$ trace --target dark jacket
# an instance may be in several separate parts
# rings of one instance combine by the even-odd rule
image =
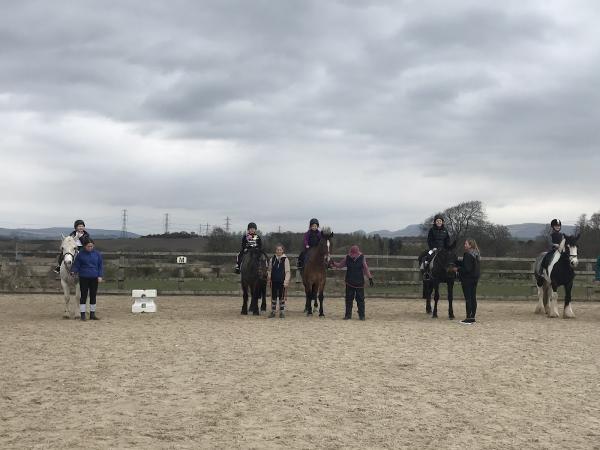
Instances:
[[[309,229],[304,235],[304,248],[309,247],[309,248],[314,247],[318,245],[322,237],[322,234],[320,230],[316,230]]]
[[[246,234],[242,237],[241,246],[241,252],[242,252],[248,248],[255,247],[256,247],[260,250],[262,250],[262,241],[259,235],[255,234],[255,235]]]
[[[78,253],[73,264],[71,271],[79,274],[80,277],[91,278],[103,277],[103,261],[101,253],[95,250],[90,251],[84,250]]]
[[[347,284],[353,287],[364,287],[364,273],[363,271],[364,255],[361,254],[358,258],[354,259],[348,255],[346,257],[346,273],[345,280]]]
[[[430,250],[434,248],[440,249],[444,248],[448,248],[450,241],[450,237],[448,232],[444,226],[439,228],[434,225],[429,231],[427,239],[428,246]]]
[[[79,239],[80,243],[81,241],[81,240],[85,238],[90,239],[90,237],[89,233],[85,230],[83,230],[83,234]],[[70,233],[70,237],[71,236],[75,238],[76,238],[77,231],[75,230],[74,230]]]
[[[464,252],[463,259],[459,266],[459,273],[461,281],[465,282],[478,280],[480,276],[480,258],[479,253],[475,252]]]
[[[556,231],[552,230],[552,231],[548,237],[549,244],[551,248],[555,248],[559,246],[565,236],[561,231]]]
[[[282,256],[278,259],[276,256],[272,256],[270,264],[270,276],[272,283],[277,284],[283,284],[286,279],[286,265],[289,271],[289,264],[290,263],[286,264],[287,258],[286,256]]]

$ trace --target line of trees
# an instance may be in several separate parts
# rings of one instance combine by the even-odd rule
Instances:
[[[460,203],[428,217],[421,223],[421,237],[401,238],[388,238],[377,235],[368,235],[364,232],[346,233],[335,233],[333,243],[334,253],[344,253],[353,245],[358,245],[363,253],[386,255],[417,255],[426,248],[426,237],[436,214],[442,214],[445,219],[445,224],[453,240],[458,241],[457,252],[461,252],[462,244],[466,238],[475,238],[484,256],[497,256],[532,257],[543,251],[547,250],[548,246],[545,234],[549,233],[549,227],[537,238],[524,241],[514,239],[506,226],[493,223],[488,220],[484,205],[481,201],[474,200]],[[242,233],[230,233],[217,227],[207,236],[200,236],[196,233],[181,232],[143,236],[147,238],[157,237],[178,239],[185,238],[197,238],[205,240],[206,252],[239,252]],[[581,235],[579,243],[581,257],[595,257],[600,254],[600,210],[589,217],[585,213],[580,216],[576,229]],[[261,234],[265,251],[271,253],[277,244],[282,243],[288,253],[299,253],[302,249],[303,233],[293,232],[277,232]]]

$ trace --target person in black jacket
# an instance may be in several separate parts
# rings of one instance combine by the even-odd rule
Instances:
[[[426,253],[421,266],[421,270],[426,270],[427,267],[434,253],[443,248],[448,248],[450,244],[450,236],[444,224],[444,217],[440,214],[436,214],[433,220],[432,226],[428,233],[427,240],[429,251]]]
[[[77,219],[74,223],[74,230],[70,234],[70,236],[74,237],[79,251],[81,251],[83,246],[81,242],[85,239],[87,240],[91,240],[89,234],[85,228],[85,222],[81,219]],[[57,258],[57,266],[52,270],[56,273],[60,273],[60,267],[62,263],[63,257],[62,251]]]
[[[340,269],[346,266],[346,275],[345,280],[346,284],[345,307],[344,321],[351,319],[353,302],[356,297],[357,306],[360,320],[365,320],[365,305],[364,282],[364,277],[368,278],[370,287],[374,286],[373,278],[371,274],[364,255],[360,251],[358,245],[352,245],[348,254],[344,259],[337,263],[331,261],[331,266]]]
[[[464,244],[465,253],[459,266],[452,269],[459,274],[466,304],[466,318],[459,323],[463,324],[470,324],[475,323],[475,318],[477,307],[476,292],[477,286],[480,276],[480,252],[475,239],[467,239]]]
[[[240,274],[240,265],[242,260],[243,254],[247,252],[248,248],[253,248],[255,247],[262,251],[262,242],[260,236],[256,234],[257,230],[257,226],[255,222],[250,222],[247,227],[247,232],[242,238],[241,245],[241,249],[236,258],[235,273]]]
[[[560,245],[565,237],[564,233],[561,232],[561,221],[558,219],[553,219],[550,223],[551,229],[548,235],[547,240],[548,238],[549,249],[542,262],[542,267],[548,267],[556,250],[559,249]]]

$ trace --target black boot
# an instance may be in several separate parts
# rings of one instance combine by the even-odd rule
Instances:
[[[93,311],[91,312],[90,313],[90,320],[99,320],[99,319],[96,315],[94,311]]]
[[[348,301],[346,298],[345,305],[345,314],[343,320],[350,320],[352,317],[352,300]]]
[[[80,315],[81,320],[84,321],[86,320],[86,314],[85,312],[81,312]]]

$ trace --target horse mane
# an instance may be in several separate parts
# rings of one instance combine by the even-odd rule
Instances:
[[[64,236],[61,242],[61,247],[64,247],[66,243],[67,244],[70,244],[71,247],[76,247],[76,241],[74,237],[70,235],[69,235],[65,237]]]

